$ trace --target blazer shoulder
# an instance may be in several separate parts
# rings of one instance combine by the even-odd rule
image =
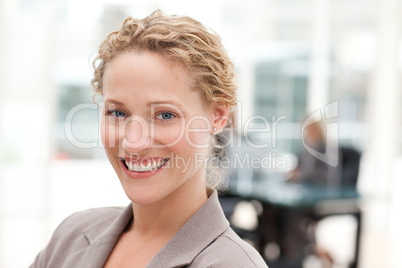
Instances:
[[[259,253],[249,244],[243,240],[229,227],[225,232],[220,235],[217,239],[201,252],[197,258],[193,262],[194,267],[222,267],[245,268],[261,268],[268,267],[267,265]]]
[[[77,233],[75,232],[82,233],[87,229],[96,226],[102,226],[106,227],[125,209],[122,207],[107,207],[103,208],[94,208],[74,213],[69,216],[62,221],[54,232],[54,236],[61,234],[63,235]]]
[[[37,256],[34,262],[30,267],[61,267],[59,261],[66,259],[68,255],[85,248],[89,245],[88,237],[84,235],[85,231],[90,229],[100,233],[107,228],[122,212],[125,208],[115,207],[110,207],[108,208],[96,208],[83,211],[72,214],[61,222],[54,232],[48,244]]]
[[[100,224],[100,223],[113,221],[119,214],[121,214],[124,209],[123,207],[105,207],[101,208],[94,208],[82,211],[77,212],[72,214],[62,221],[59,228],[67,225],[73,224],[77,228],[84,228],[91,225],[95,223]]]

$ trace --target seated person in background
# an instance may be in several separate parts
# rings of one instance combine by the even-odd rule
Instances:
[[[341,187],[345,187],[352,188],[356,190],[356,187],[358,178],[360,163],[361,153],[356,150],[353,148],[344,147],[340,147],[341,170]]]
[[[313,184],[319,186],[324,186],[332,188],[341,187],[355,188],[357,183],[360,159],[360,153],[353,148],[341,147],[338,148],[330,146],[325,139],[323,129],[320,122],[316,122],[307,126],[304,130],[304,140],[305,144],[300,153],[297,166],[289,175],[289,182],[295,182]],[[332,157],[338,157],[337,165],[332,165],[326,160]],[[306,149],[306,146],[315,151],[323,156],[322,158],[314,155]]]
[[[304,139],[304,145],[299,155],[298,165],[289,175],[289,182],[293,182],[305,184],[315,187],[320,187],[352,190],[356,190],[360,160],[360,153],[354,149],[340,146],[331,146],[327,141],[325,137],[321,122],[315,122],[305,127],[303,135]],[[313,226],[319,218],[316,218],[312,215],[307,215],[300,211],[294,211],[291,213],[286,214],[285,223],[283,227],[284,231],[284,240],[283,247],[284,255],[291,260],[304,257],[303,254],[308,247],[314,254],[327,259],[331,262],[332,258],[325,249],[316,248],[314,244],[315,237],[313,232],[309,232],[310,226]],[[333,162],[328,160],[336,158],[338,161]],[[290,267],[302,267],[294,265]]]

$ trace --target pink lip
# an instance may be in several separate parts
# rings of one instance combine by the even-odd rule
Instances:
[[[163,170],[164,165],[158,169],[154,171],[144,172],[138,172],[132,171],[127,169],[125,162],[125,159],[120,159],[120,164],[122,167],[127,176],[134,179],[142,179],[150,177],[157,174]],[[133,162],[137,162],[141,163],[143,161],[147,161],[151,159],[159,159],[162,157],[159,157],[155,158],[141,158],[135,159],[135,161],[127,159],[129,161]]]
[[[134,163],[146,163],[151,160],[153,160],[166,159],[163,157],[136,157],[134,158],[121,158],[121,160]]]

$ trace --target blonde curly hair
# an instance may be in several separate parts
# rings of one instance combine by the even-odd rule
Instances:
[[[96,94],[103,94],[103,78],[107,64],[113,60],[119,53],[130,51],[148,51],[156,53],[170,60],[182,62],[188,69],[193,76],[195,83],[194,88],[199,90],[207,104],[211,104],[217,102],[228,105],[230,108],[236,105],[236,91],[237,87],[234,80],[234,66],[221,42],[220,37],[215,33],[210,32],[199,22],[189,17],[179,16],[163,16],[161,10],[156,10],[149,16],[143,19],[136,19],[129,17],[124,21],[121,29],[110,33],[104,41],[100,44],[98,55],[93,62],[94,74],[91,84]]]
[[[237,97],[236,92],[237,88],[234,78],[234,66],[221,42],[220,36],[209,30],[199,22],[189,17],[181,16],[164,16],[160,10],[156,10],[149,16],[143,19],[127,18],[120,29],[109,34],[105,40],[100,44],[98,55],[93,62],[94,74],[91,84],[96,94],[103,94],[103,77],[108,64],[117,56],[128,51],[149,51],[160,55],[168,60],[184,64],[192,76],[194,83],[193,88],[201,93],[206,105],[221,104],[227,104],[230,111],[236,104]],[[222,174],[217,170],[207,168],[207,184],[211,187],[216,187],[220,185]],[[210,157],[220,158],[225,154],[223,148],[219,146],[219,137],[215,135],[211,141],[210,152]]]

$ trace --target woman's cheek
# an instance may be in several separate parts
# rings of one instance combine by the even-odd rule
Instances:
[[[106,128],[104,116],[102,116],[101,121],[100,131],[101,141],[104,147],[107,147],[106,139],[107,140]]]
[[[102,118],[101,123],[101,141],[105,148],[114,148],[118,146],[119,138],[119,127],[114,124],[111,124],[107,119],[103,118]]]
[[[190,146],[194,149],[205,149],[209,147],[209,137],[210,135],[208,131],[208,134],[205,130],[199,131],[201,130],[197,131],[190,131],[186,136],[186,140],[189,145]]]
[[[210,122],[205,122],[205,120],[196,120],[192,122],[191,123],[186,130],[186,134],[185,137],[188,144],[196,149],[205,149],[209,147],[210,136],[211,132],[211,127],[209,123]]]
[[[176,126],[156,126],[152,132],[151,130],[152,145],[155,147],[171,147],[176,145],[182,141],[185,135],[185,129],[179,125],[174,125]]]

